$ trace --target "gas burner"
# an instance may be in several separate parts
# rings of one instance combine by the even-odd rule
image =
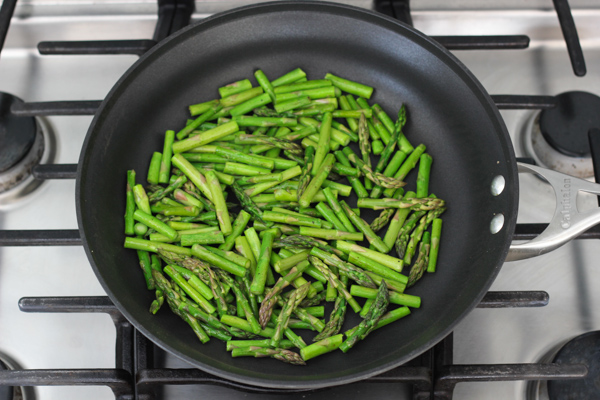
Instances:
[[[0,386],[0,400],[34,400],[36,396],[35,397],[35,392],[33,387],[9,386]],[[22,370],[22,367],[15,361],[7,355],[0,352],[0,371],[9,370]]]
[[[600,399],[600,383],[599,379],[600,367],[600,331],[594,331],[579,336],[571,340],[560,349],[552,361],[558,364],[584,364],[588,369],[588,376],[582,380],[567,380],[549,381],[547,385],[549,398],[551,400],[577,400]]]
[[[54,146],[49,146],[54,140],[49,135],[50,131],[48,127],[33,117],[27,117],[17,116],[11,113],[11,107],[15,104],[23,103],[22,100],[8,93],[0,92],[0,207],[12,204],[28,195],[41,185],[43,181],[35,180],[32,175],[32,167],[43,162],[48,162],[54,158],[53,151]]]
[[[539,362],[544,363],[552,363],[569,365],[582,364],[586,366],[588,370],[587,377],[580,379],[554,380],[548,381],[530,381],[527,388],[527,400],[579,400],[600,399],[600,350],[600,331],[592,331],[578,336],[553,348]]]
[[[600,97],[590,93],[578,91],[572,91],[557,95],[557,105],[553,108],[543,110],[532,119],[526,128],[523,144],[529,156],[535,159],[539,165],[580,178],[588,178],[593,177],[593,168],[588,139],[588,130],[600,127]]]

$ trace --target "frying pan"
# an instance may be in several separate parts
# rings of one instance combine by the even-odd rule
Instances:
[[[344,384],[378,374],[413,359],[443,338],[483,297],[506,258],[516,222],[518,193],[517,166],[508,133],[492,100],[466,67],[441,46],[413,28],[374,12],[338,4],[294,1],[254,5],[210,17],[173,35],[142,56],[109,92],[93,120],[82,149],[77,176],[77,212],[81,235],[90,263],[111,300],[134,326],[159,346],[207,372],[245,384],[267,387],[305,389]],[[448,203],[438,271],[417,284],[409,293],[421,296],[424,304],[408,317],[373,333],[347,354],[336,352],[311,360],[306,367],[291,366],[271,359],[231,358],[217,339],[201,346],[190,329],[167,309],[152,316],[147,310],[153,298],[140,274],[135,251],[123,249],[123,229],[125,170],[138,170],[138,182],[142,181],[152,152],[161,148],[165,129],[179,130],[188,116],[186,105],[216,98],[216,88],[251,75],[258,68],[274,79],[299,66],[313,79],[320,79],[328,72],[376,87],[373,99],[392,115],[402,101],[407,105],[409,116],[405,131],[412,144],[425,143],[435,162],[430,190]],[[495,235],[489,231],[492,218],[500,212],[505,217],[503,226]],[[500,175],[506,186],[499,195],[492,195],[491,184]],[[356,324],[358,319],[350,319],[344,329]]]

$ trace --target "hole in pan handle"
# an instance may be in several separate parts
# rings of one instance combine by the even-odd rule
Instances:
[[[511,245],[506,261],[515,261],[533,257],[547,253],[565,244],[590,228],[600,223],[600,208],[595,209],[584,212],[578,212],[576,202],[579,191],[600,195],[600,184],[590,182],[548,169],[517,162],[519,173],[534,173],[545,179],[553,188],[556,196],[556,208],[552,219],[547,228],[537,237],[528,242]]]

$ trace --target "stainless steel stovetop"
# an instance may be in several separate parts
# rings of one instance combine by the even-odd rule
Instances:
[[[600,95],[600,4],[594,1],[570,1],[587,65],[587,76],[579,78],[573,74],[557,19],[550,0],[530,2],[508,1],[494,3],[466,1],[452,3],[423,0],[412,4],[414,27],[430,35],[527,35],[532,39],[529,48],[524,50],[454,51],[455,55],[469,68],[491,94],[555,95],[565,91],[581,90]],[[156,16],[156,0],[141,0],[101,2],[28,0],[19,2],[0,60],[0,90],[11,93],[29,102],[63,100],[101,100],[121,75],[136,60],[136,56],[40,56],[36,49],[37,42],[45,40],[147,39],[152,37]],[[456,328],[454,336],[454,362],[458,364],[521,363],[537,362],[553,347],[581,333],[600,329],[600,291],[600,269],[595,264],[600,254],[600,244],[594,240],[579,240],[549,254],[530,260],[505,264],[491,290],[544,290],[550,294],[550,305],[540,308],[476,309]],[[104,295],[81,247],[0,247],[0,352],[7,353],[24,368],[114,368],[115,329],[109,317],[102,314],[28,314],[18,310],[18,299],[28,296],[79,296]],[[53,180],[46,182],[32,195],[14,204],[0,207],[0,229],[76,229],[74,180]],[[86,116],[46,117],[56,138],[56,163],[76,163],[91,117]],[[551,189],[535,177],[522,175],[519,222],[549,222],[555,203]],[[455,399],[525,399],[526,382],[460,383],[455,392]],[[356,384],[315,394],[303,394],[297,398],[364,398],[367,389],[370,397],[402,399],[406,390],[401,385],[378,385]],[[111,399],[113,393],[105,387],[37,387],[36,392],[38,399]],[[521,140],[523,128],[538,112],[525,110],[506,110],[502,115],[509,130],[518,156],[527,156]],[[258,399],[265,396],[235,392],[230,389],[205,386],[194,389],[197,397]],[[252,1],[204,1],[196,1],[195,19]],[[588,195],[577,204],[580,209],[597,208],[596,198]],[[190,387],[167,387],[170,394],[188,396]],[[168,358],[165,366],[185,366],[181,361]],[[369,9],[371,1],[345,1]]]

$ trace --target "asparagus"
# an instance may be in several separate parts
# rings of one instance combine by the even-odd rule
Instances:
[[[347,276],[362,286],[374,288],[376,287],[371,277],[362,269],[353,264],[342,260],[335,255],[314,247],[310,251],[311,255],[319,258],[331,267],[339,268]]]
[[[356,154],[347,146],[343,151],[343,152],[348,158],[351,162],[355,164],[364,175],[375,184],[387,188],[397,188],[402,187],[407,183],[403,181],[395,178],[385,176],[378,172],[374,171],[361,160],[357,158]]]
[[[348,93],[352,94],[369,99],[370,99],[374,89],[372,87],[356,82],[336,76],[330,73],[326,73],[325,78],[331,81],[333,85]]]
[[[386,245],[391,249],[393,248],[397,238],[407,217],[410,212],[410,208],[402,208],[396,210],[390,222],[387,230],[383,240]],[[404,197],[404,199],[412,198],[416,196],[416,192],[408,191]]]
[[[407,287],[413,286],[423,275],[423,274],[427,268],[430,248],[431,238],[430,232],[425,232],[422,241],[419,246],[418,256],[414,264],[411,268],[408,279]]]
[[[337,335],[331,336],[305,347],[300,350],[300,354],[303,360],[307,361],[310,359],[329,352],[336,350],[342,344],[343,340],[343,334],[339,334]]]
[[[280,239],[274,243],[274,248],[284,248],[290,246],[295,246],[299,247],[308,248],[316,247],[322,250],[336,255],[339,257],[344,257],[345,254],[339,250],[332,247],[327,244],[327,242],[318,240],[311,237],[306,236],[297,234],[299,235],[290,235],[283,239]]]
[[[259,312],[259,321],[262,327],[264,328],[270,319],[273,308],[277,301],[277,296],[281,291],[302,274],[302,273],[310,264],[306,261],[298,264],[288,271],[286,275],[280,278],[274,286],[270,290],[264,298],[261,304]]]
[[[176,239],[178,235],[176,231],[155,217],[142,211],[141,209],[137,209],[133,214],[134,220],[138,221],[164,235],[168,237],[169,239],[174,240]]]
[[[389,299],[390,303],[395,304],[406,306],[414,308],[419,308],[421,304],[421,300],[419,296],[417,296],[401,293],[393,292],[389,292]],[[353,296],[367,298],[375,298],[377,294],[377,289],[366,288],[356,285],[352,285],[350,288],[350,292]]]
[[[313,146],[309,146],[305,151],[304,165],[302,169],[302,173],[299,179],[298,187],[297,192],[298,198],[298,202],[306,189],[310,181],[314,160],[315,149]]]
[[[274,90],[275,94],[279,94],[293,92],[301,90],[305,90],[319,88],[333,85],[330,80],[311,80],[306,82],[300,83],[292,83],[284,85],[277,86]]]
[[[313,338],[313,341],[317,342],[337,334],[341,329],[344,322],[347,302],[345,298],[341,296],[337,296],[335,300],[334,307],[330,315],[330,317],[324,328],[322,332],[321,332]]]
[[[369,134],[367,122],[365,115],[361,114],[358,124],[359,145],[363,161],[368,168],[372,168],[370,155],[371,151],[371,146],[369,140]],[[365,189],[372,189],[372,182],[369,180],[365,180]]]
[[[302,226],[315,227],[320,228],[322,224],[322,221],[316,218],[297,215],[291,215],[277,212],[269,211],[263,211],[263,219],[266,221],[298,226]]]
[[[155,283],[152,274],[151,262],[149,253],[147,251],[139,250],[137,252],[139,260],[139,264],[145,278],[148,291],[149,290],[155,290]]]
[[[148,214],[151,214],[150,204],[149,199],[145,190],[141,184],[134,185],[132,190],[134,198],[135,206],[139,209]],[[135,173],[132,177],[135,178]],[[132,181],[134,184],[134,178]]]
[[[238,183],[234,182],[231,186],[242,207],[246,212],[252,216],[255,221],[258,221],[266,225],[268,225],[263,218],[263,213],[257,206],[253,200],[245,193],[244,189],[241,188]]]
[[[347,216],[344,212],[338,200],[334,197],[330,188],[324,188],[323,191],[324,194],[328,203],[334,212],[336,216],[337,216],[344,226],[347,232],[356,232],[356,230]]]
[[[181,302],[181,296],[175,292],[166,277],[158,271],[153,270],[152,273],[154,279],[161,290],[167,295],[166,298],[168,304],[173,312],[184,320],[193,330],[196,335],[202,343],[209,342],[210,338],[198,323],[198,321],[188,313],[179,309],[179,305]]]
[[[324,328],[324,323],[319,319],[313,316],[308,313],[303,309],[298,307],[293,312],[299,319],[311,325],[315,331],[321,332]],[[282,299],[278,298],[277,304],[281,307],[283,307],[284,303]]]
[[[409,155],[393,177],[396,179],[403,180],[408,174],[416,165],[419,160],[420,156],[425,152],[427,146],[420,144]],[[393,192],[391,189],[387,189],[383,192],[386,197],[390,197]]]
[[[189,110],[194,117],[176,136],[172,130],[165,134],[162,153],[156,151],[148,176],[149,187],[136,186],[134,171],[127,179],[126,235],[141,235],[125,239],[124,247],[138,250],[149,288],[156,291],[149,311],[155,314],[166,300],[172,311],[187,322],[202,342],[214,337],[223,340],[261,336],[269,338],[259,344],[250,342],[230,345],[236,356],[272,357],[299,363],[340,346],[346,351],[384,321],[375,306],[379,300],[377,286],[384,287],[391,303],[420,307],[420,298],[401,293],[435,263],[439,241],[440,215],[445,206],[444,201],[428,195],[431,160],[423,144],[414,149],[401,131],[407,119],[402,105],[395,125],[378,105],[370,106],[364,98],[356,99],[340,90],[369,97],[373,88],[328,74],[325,80],[307,81],[304,72],[298,69],[270,83],[262,70],[254,73],[260,87],[252,88],[249,80],[242,80],[220,88],[221,99],[192,105]],[[363,308],[365,321],[347,333],[346,343],[339,333],[348,303],[358,313],[362,309],[353,296],[368,298]],[[344,201],[338,202],[337,196],[351,196],[353,189],[359,198],[358,206],[383,210],[369,225]],[[402,199],[404,179],[418,161],[417,194],[410,192]],[[314,340],[318,342],[308,347],[290,327],[320,331]],[[326,326],[318,317],[323,315],[322,300],[336,301]],[[417,248],[418,253],[409,278],[399,273]],[[402,259],[386,255],[393,245],[404,240]],[[404,307],[389,313],[386,323],[407,314],[408,308]],[[228,186],[232,186],[239,203],[226,203]],[[360,241],[366,237],[371,244],[371,250],[343,240]],[[197,240],[220,242],[219,248],[199,246]],[[360,158],[347,147],[350,141],[359,142]],[[301,356],[281,352],[292,345],[301,349]],[[383,241],[375,232],[390,224]],[[371,152],[380,155],[376,168],[371,165]],[[351,129],[332,118],[346,118]],[[283,275],[276,283],[271,267]],[[305,278],[303,272],[316,279],[311,285]],[[346,175],[351,186],[337,182]],[[435,220],[432,234],[424,231]],[[297,290],[282,292],[291,283]],[[241,213],[230,214],[241,203]],[[155,252],[167,262],[164,268]],[[245,229],[252,218],[254,228]],[[279,255],[272,252],[272,248],[281,248]],[[315,317],[311,306],[319,306]],[[347,286],[350,279],[359,285]],[[292,141],[302,140],[301,147]],[[276,303],[282,308],[273,312]]]
[[[133,188],[136,186],[135,182],[136,174],[134,170],[127,170],[126,197],[126,210],[124,218],[125,218],[125,235],[134,235],[134,224],[133,214],[135,210],[136,204]]]
[[[429,179],[430,175],[431,165],[433,161],[432,157],[429,154],[425,153],[420,156],[419,167],[416,185],[417,187],[416,194],[419,198],[423,197],[427,197],[429,190]]]
[[[309,259],[310,263],[322,273],[327,279],[330,284],[338,291],[341,296],[343,296],[355,312],[359,312],[361,308],[360,306],[347,290],[345,286],[333,272],[324,264],[322,260],[314,256],[310,256]]]
[[[390,221],[392,217],[395,212],[395,210],[391,208],[388,208],[383,210],[378,217],[373,220],[370,225],[370,228],[376,233],[385,227]]]
[[[385,147],[385,146],[381,140],[374,140],[372,143],[372,150],[373,154],[378,155],[382,153]]]
[[[163,291],[159,289],[158,288],[155,292],[156,299],[152,301],[149,311],[153,314],[156,314],[160,309],[164,303],[164,298]]]
[[[379,320],[377,324],[374,329],[378,329],[393,322],[410,314],[410,310],[407,306],[403,306],[388,312],[383,315]],[[345,332],[346,335],[349,336],[359,327],[355,325],[355,327]]]
[[[410,239],[407,244],[406,249],[404,256],[404,264],[410,264],[413,255],[416,250],[417,245],[421,239],[424,232],[432,222],[435,219],[445,211],[445,208],[438,208],[440,209],[433,210],[427,213],[427,215],[422,217],[419,222],[419,224],[411,234]]]
[[[233,291],[238,302],[244,310],[245,316],[251,327],[253,333],[258,334],[261,330],[261,326],[255,316],[251,307],[248,299],[236,281],[230,276],[225,272],[221,270],[216,270],[221,280],[229,286]]]
[[[163,250],[159,250],[160,256],[168,263],[178,265],[191,271],[197,275],[203,283],[207,285],[212,291],[213,296],[216,301],[218,314],[221,315],[226,312],[227,308],[225,297],[225,290],[217,276],[212,270],[209,265],[201,261],[194,257],[183,256],[179,254]]]
[[[231,251],[227,251],[216,248],[209,246],[204,247],[212,253],[217,255],[234,263],[246,269],[250,268],[250,261],[244,257],[236,253]],[[245,275],[236,275],[242,277]]]
[[[383,253],[388,253],[389,249],[377,234],[373,232],[373,231],[366,222],[362,219],[349,207],[345,201],[341,201],[341,205],[345,213],[357,229],[361,231],[369,242],[379,251]]]
[[[232,233],[226,237],[224,243],[219,246],[219,249],[227,251],[232,249],[235,243],[235,241],[242,233],[245,229],[251,217],[251,215],[245,211],[243,209],[238,215],[234,222],[232,229]]]
[[[325,300],[326,292],[327,291],[320,291],[317,295],[312,298],[306,298],[301,302],[299,306],[302,307],[309,307],[320,304]]]
[[[298,354],[286,349],[278,348],[269,348],[253,346],[245,348],[236,348],[232,350],[232,357],[238,357],[247,356],[259,358],[266,357],[270,357],[294,365],[304,365],[306,364],[302,358]]]
[[[252,177],[259,176],[269,175],[272,173],[269,169],[257,167],[239,163],[226,161],[223,168],[223,172],[234,175],[243,176],[248,176]],[[244,180],[238,179],[238,183],[244,184],[246,183],[240,183]],[[257,178],[257,181],[251,183],[258,183],[260,178]]]
[[[302,155],[304,151],[301,146],[290,141],[285,139],[273,137],[262,136],[242,134],[242,135],[236,137],[235,143],[240,144],[266,145],[289,151],[293,154]]]
[[[192,254],[196,257],[204,261],[233,274],[237,276],[246,276],[247,270],[243,267],[210,251],[206,248],[198,244],[194,244],[192,247]]]
[[[431,242],[429,258],[427,272],[435,272],[436,268],[440,240],[442,225],[442,220],[436,217],[432,222]]]
[[[328,240],[339,240],[362,241],[364,238],[362,232],[348,232],[330,229],[323,229],[301,226],[300,229],[300,235],[318,238]]]
[[[278,347],[279,343],[283,336],[283,332],[287,327],[292,313],[298,306],[298,305],[306,296],[310,287],[310,283],[307,283],[296,289],[285,304],[277,319],[275,330],[270,343],[272,347]]]
[[[234,121],[231,121],[204,132],[200,135],[198,135],[181,140],[186,135],[181,133],[193,130],[189,128],[192,124],[189,125],[177,134],[177,138],[180,140],[172,145],[172,150],[174,154],[185,152],[197,147],[205,145],[218,140],[236,132],[239,131],[239,127],[238,123]],[[199,121],[206,115],[204,114],[194,121]],[[210,114],[210,111],[206,112]]]
[[[218,89],[219,93],[222,98],[248,90],[252,88],[252,85],[249,79],[243,79],[245,80],[240,80],[221,87]]]
[[[274,88],[283,85],[287,85],[295,82],[302,78],[306,78],[306,74],[301,68],[297,68],[276,79],[271,82]]]
[[[375,170],[377,172],[382,172],[388,163],[390,157],[395,148],[399,138],[402,133],[402,129],[406,122],[406,110],[404,104],[402,104],[399,110],[398,115],[398,119],[394,125],[394,129],[386,146],[380,155],[380,158]]]
[[[211,314],[215,312],[216,310],[208,300],[206,299],[197,291],[184,279],[182,275],[177,272],[172,266],[166,265],[163,270],[169,277],[171,277],[180,288],[197,304],[201,306],[207,313]]]
[[[375,329],[377,323],[381,317],[386,311],[390,301],[387,287],[384,282],[379,288],[375,300],[369,309],[362,322],[359,324],[357,329],[338,347],[345,353],[356,344],[359,340],[363,340],[371,331]]]
[[[273,103],[275,100],[274,88],[272,84],[268,79],[262,70],[258,69],[260,70],[255,71],[254,75],[258,83],[263,89],[265,93],[267,93]]]
[[[275,229],[267,230],[262,242],[257,264],[256,272],[253,278],[251,286],[251,292],[256,295],[261,295],[264,291],[266,281],[269,268],[270,257],[274,240],[277,234]]]
[[[231,340],[227,341],[226,348],[227,351],[231,351],[234,349],[243,348],[247,348],[252,346],[256,347],[267,348],[271,347],[269,346],[270,339],[266,339],[244,340]],[[289,340],[281,340],[278,348],[284,349],[288,349],[294,347],[294,344]]]
[[[306,250],[286,257],[279,260],[273,264],[273,268],[280,273],[289,269],[301,262],[307,259],[310,251]]]
[[[395,247],[398,257],[404,259],[405,254],[409,239],[410,232],[413,230],[419,220],[425,215],[426,211],[418,211],[413,213],[410,217],[406,219],[404,224],[400,230],[397,238],[395,242]]]
[[[172,150],[172,146],[174,142],[175,132],[171,130],[167,130],[165,134],[163,151],[160,166],[158,183],[168,183],[170,175],[171,164]]]
[[[358,266],[366,270],[374,273],[388,279],[393,280],[400,283],[407,283],[407,277],[398,272],[388,268],[374,260],[368,258],[358,253],[351,252],[349,255],[349,262]]]
[[[310,174],[314,175],[320,169],[321,165],[324,161],[329,150],[329,145],[331,134],[331,125],[332,117],[331,113],[325,113],[319,129],[319,140],[318,145],[315,150],[315,154],[313,163],[313,167]]]
[[[172,164],[181,170],[187,177],[199,190],[207,199],[212,201],[212,194],[210,188],[207,183],[205,176],[180,154],[175,154],[172,158]]]
[[[357,206],[363,208],[369,208],[375,210],[379,210],[389,208],[409,208],[412,210],[432,210],[444,207],[445,201],[441,199],[426,197],[424,198],[407,198],[399,200],[391,198],[373,199],[358,199]]]

